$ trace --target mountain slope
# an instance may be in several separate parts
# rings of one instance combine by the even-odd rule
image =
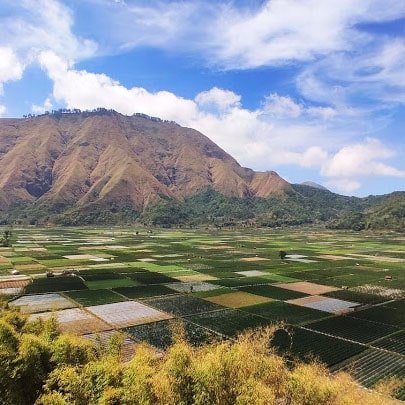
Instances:
[[[21,119],[0,119],[0,223],[14,222],[27,223],[59,223],[69,225],[121,223],[137,220],[149,224],[166,226],[200,224],[273,226],[311,224],[326,224],[332,228],[345,229],[386,228],[403,230],[405,192],[398,192],[390,195],[361,198],[342,196],[312,185],[291,185],[274,172],[257,172],[240,166],[236,160],[198,131],[169,122],[139,114],[125,116],[115,112],[100,109],[92,112],[59,112]]]
[[[182,199],[210,186],[227,196],[246,197],[266,197],[272,194],[292,191],[292,186],[274,172],[257,173],[241,166],[233,158],[198,131],[142,115],[125,116],[113,111],[101,110],[96,112],[58,113],[23,119],[0,119],[0,203],[3,211],[16,203],[29,202],[51,206],[74,206],[85,207],[90,204],[107,205],[113,203],[119,206],[130,205],[140,212],[150,204],[166,198]]]

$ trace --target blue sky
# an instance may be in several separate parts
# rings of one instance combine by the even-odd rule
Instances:
[[[274,170],[291,182],[316,181],[337,192],[360,196],[405,190],[405,0],[330,0],[208,1],[72,0],[3,0],[0,4],[0,116],[15,117],[62,107],[89,109],[100,107],[112,108],[124,114],[140,112],[176,121],[182,125],[198,129],[231,154],[243,165],[259,170]]]

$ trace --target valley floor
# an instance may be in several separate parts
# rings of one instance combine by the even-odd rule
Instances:
[[[241,230],[227,231],[177,230],[152,230],[125,228],[33,228],[13,229],[12,246],[0,248],[0,294],[8,294],[10,307],[17,306],[32,318],[56,316],[63,331],[77,333],[89,339],[107,339],[115,329],[126,333],[125,355],[130,358],[139,341],[146,341],[160,352],[172,343],[171,331],[174,318],[183,321],[187,338],[196,345],[219,339],[232,339],[244,330],[281,322],[283,326],[274,334],[273,343],[280,352],[291,358],[318,358],[334,371],[347,370],[364,386],[371,388],[386,378],[405,378],[405,236],[389,233],[352,233],[309,229],[291,230]],[[405,386],[395,393],[398,399],[405,399]],[[279,251],[285,251],[286,256],[282,261]]]

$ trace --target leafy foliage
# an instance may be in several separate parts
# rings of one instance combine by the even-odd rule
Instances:
[[[24,316],[15,312],[1,311],[0,316],[0,393],[1,403],[5,405],[36,405],[139,404],[196,404],[229,404],[248,405],[278,403],[330,405],[339,404],[381,404],[382,396],[360,389],[347,374],[330,375],[325,367],[317,363],[307,364],[298,363],[293,367],[287,367],[283,358],[275,354],[269,347],[272,329],[264,329],[238,337],[236,341],[222,341],[199,347],[193,347],[184,340],[184,335],[179,331],[172,344],[163,356],[159,356],[149,347],[140,345],[129,363],[120,362],[119,345],[124,341],[114,334],[107,349],[99,350],[95,343],[76,336],[60,335],[54,319],[29,322]]]
[[[10,208],[9,212],[0,219],[1,223],[15,222],[35,224],[40,223],[56,223],[64,225],[109,224],[121,224],[139,221],[145,225],[162,227],[212,225],[218,228],[233,226],[252,226],[269,227],[292,226],[311,224],[325,224],[332,229],[350,229],[358,231],[365,229],[391,229],[400,231],[405,229],[405,192],[398,192],[383,196],[373,196],[361,198],[342,196],[329,191],[302,185],[293,185],[294,192],[274,195],[267,198],[235,197],[228,197],[210,188],[202,190],[196,194],[183,200],[177,200],[165,198],[139,213],[128,201],[118,205],[112,202],[106,206],[94,203],[85,206],[72,208],[62,205],[19,203]]]

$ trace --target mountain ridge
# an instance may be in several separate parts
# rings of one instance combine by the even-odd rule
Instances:
[[[340,229],[352,228],[359,229],[374,227],[402,230],[405,193],[399,192],[388,195],[359,198],[339,195],[321,187],[289,183],[273,171],[259,172],[243,167],[232,157],[208,138],[194,129],[182,127],[176,123],[141,114],[126,116],[111,110],[99,109],[93,111],[66,110],[20,119],[0,119],[0,223],[55,223],[67,225],[127,223],[136,221],[158,226],[175,226],[207,224],[254,226],[275,226],[313,224],[321,224]]]
[[[92,113],[70,113],[50,114],[20,119],[0,119],[0,203],[6,207],[16,202],[29,202],[86,206],[92,203],[107,204],[111,202],[130,201],[138,211],[163,198],[182,199],[210,186],[228,196],[249,197],[255,196],[266,197],[273,193],[292,192],[292,186],[274,172],[257,172],[239,165],[237,161],[205,136],[194,129],[182,127],[175,123],[154,119],[141,114],[126,116],[114,111],[102,110]]]

